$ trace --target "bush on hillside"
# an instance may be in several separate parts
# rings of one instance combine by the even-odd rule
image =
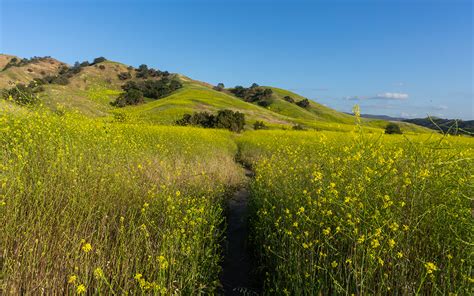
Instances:
[[[217,85],[213,87],[214,90],[221,91],[225,89],[225,87],[223,83],[218,83]]]
[[[292,129],[295,130],[305,130],[307,129],[303,126],[299,124],[297,124],[293,126]]]
[[[286,96],[282,99],[290,103],[295,103],[295,100],[290,96]]]
[[[167,77],[171,74],[167,71],[162,71],[157,69],[151,68],[150,68],[145,64],[141,64],[136,70],[135,68],[136,73],[136,77],[139,78],[146,79],[150,77]]]
[[[256,103],[267,101],[267,103],[261,103],[265,106],[268,106],[271,102],[271,98],[273,93],[272,89],[261,87],[258,84],[254,83],[251,87],[245,88],[241,86],[237,86],[229,90],[231,93],[247,102]]]
[[[270,100],[266,99],[265,100],[261,100],[257,102],[258,105],[262,107],[266,107],[265,108],[271,105],[272,102]]]
[[[131,73],[127,72],[122,72],[117,75],[120,80],[124,80],[131,79],[132,77]]]
[[[244,114],[239,112],[235,112],[231,110],[220,110],[217,115],[216,118],[216,123],[215,127],[218,128],[224,128],[234,132],[238,132],[242,131],[245,125],[245,118]]]
[[[304,99],[300,101],[295,104],[302,108],[306,108],[309,107],[310,103],[308,99]]]
[[[152,99],[159,99],[167,96],[178,89],[182,87],[182,85],[179,81],[175,80],[171,80],[167,78],[163,78],[160,80],[130,81],[121,86],[125,93],[117,98],[116,101],[112,102],[112,106],[123,107],[129,105],[136,105],[144,102],[144,97]],[[138,93],[141,93],[141,98],[138,98]]]
[[[256,121],[253,126],[254,128],[254,130],[259,130],[268,129],[268,128],[263,121]]]
[[[124,107],[128,105],[137,105],[143,103],[144,103],[144,98],[143,94],[140,90],[134,89],[130,89],[129,91],[125,92],[118,97],[113,103],[112,101],[112,105],[118,107]]]
[[[103,62],[108,60],[104,57],[97,57],[97,59],[96,57],[90,65],[92,65],[90,66]]]
[[[245,118],[244,114],[239,112],[235,112],[231,110],[219,110],[216,116],[207,112],[198,112],[191,114],[184,114],[182,118],[176,121],[176,125],[186,126],[191,125],[196,126],[200,126],[206,128],[218,128],[227,129],[234,132],[238,132],[242,131],[245,125]]]
[[[402,132],[399,126],[399,125],[396,124],[391,122],[392,123],[388,123],[385,129],[385,133],[388,134],[402,134]]]

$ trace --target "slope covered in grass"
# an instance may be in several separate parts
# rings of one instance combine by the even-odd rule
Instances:
[[[54,110],[60,108],[77,111],[85,115],[92,116],[108,116],[112,107],[110,104],[122,91],[121,86],[124,82],[119,80],[117,75],[122,72],[127,72],[127,66],[115,62],[105,61],[92,66],[83,67],[81,71],[69,79],[68,85],[58,85],[56,84],[44,85],[45,91],[39,94],[46,105]]]
[[[244,113],[249,121],[262,120],[272,125],[286,125],[291,126],[291,118],[279,115],[263,108],[243,101],[237,98],[222,92],[219,92],[200,84],[185,81],[183,88],[169,96],[155,101],[151,101],[143,105],[133,106],[115,110],[117,112],[123,112],[131,116],[136,119],[161,124],[172,124],[186,113],[201,112],[205,111],[213,113],[223,109],[229,109]]]
[[[138,77],[135,69],[123,64],[107,60],[91,65],[81,66],[79,71],[72,74],[68,79],[68,83],[64,85],[54,83],[41,85],[42,91],[38,93],[42,103],[52,110],[57,111],[75,111],[90,117],[113,117],[116,113],[133,122],[145,122],[157,124],[173,124],[186,113],[201,112],[205,111],[213,113],[223,109],[229,109],[246,114],[248,130],[255,121],[263,121],[269,128],[283,128],[288,129],[298,125],[302,126],[308,129],[342,131],[352,131],[355,126],[355,118],[351,115],[336,111],[313,101],[305,108],[284,100],[284,96],[290,96],[297,102],[306,98],[294,93],[280,88],[272,87],[273,92],[269,106],[265,107],[246,102],[227,91],[215,91],[212,85],[178,74],[171,74],[172,78],[177,79],[183,84],[183,88],[166,97],[156,100],[145,98],[145,104],[130,106],[123,108],[114,107],[110,104],[123,93],[122,86],[129,81],[144,81]],[[10,88],[12,83],[22,83],[27,84],[34,79],[58,75],[60,68],[67,65],[51,58],[41,58],[21,66],[12,66],[0,72],[0,88]],[[378,132],[386,126],[388,122],[381,120],[362,119],[362,127],[368,131]],[[405,132],[428,132],[428,130],[408,123],[399,123]],[[14,57],[0,54],[0,66],[5,65]],[[130,78],[123,80],[119,79],[119,73],[130,73]],[[145,79],[162,79],[158,76]]]

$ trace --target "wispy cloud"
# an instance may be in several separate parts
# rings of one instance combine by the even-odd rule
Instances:
[[[401,117],[406,118],[413,118],[419,116],[417,115],[419,114],[415,113],[401,112],[400,115]]]
[[[346,96],[342,98],[345,100],[356,101],[365,100],[369,100],[373,99],[378,100],[405,100],[409,98],[409,95],[405,93],[389,92],[383,92],[385,93],[380,93],[374,96]]]
[[[394,100],[405,100],[409,98],[409,95],[405,93],[389,92],[384,92],[386,93],[381,93],[377,94],[374,98],[373,96],[372,99],[377,99]]]

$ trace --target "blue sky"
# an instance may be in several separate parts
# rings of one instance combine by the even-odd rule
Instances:
[[[144,1],[67,0],[63,1],[21,0],[1,0],[0,52],[24,57],[49,55],[69,63],[101,56],[135,66],[144,63],[160,69],[184,74],[196,79],[214,83],[222,82],[227,86],[258,84],[276,86],[289,89],[341,111],[350,111],[353,104],[359,104],[363,113],[411,117],[423,117],[427,114],[453,118],[473,119],[473,49],[472,2],[459,0],[410,0],[320,1],[236,0],[206,1],[202,0]]]

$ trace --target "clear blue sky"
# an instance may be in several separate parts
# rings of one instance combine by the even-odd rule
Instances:
[[[459,0],[299,1],[258,0],[184,1],[128,1],[82,0],[46,1],[1,0],[0,52],[24,57],[49,55],[69,63],[92,59],[99,56],[137,66],[142,63],[164,70],[181,73],[197,79],[213,83],[223,82],[226,86],[258,84],[277,86],[295,91],[309,98],[342,111],[349,111],[355,103],[360,104],[363,113],[421,117],[427,114],[473,120],[473,49],[472,2]]]

